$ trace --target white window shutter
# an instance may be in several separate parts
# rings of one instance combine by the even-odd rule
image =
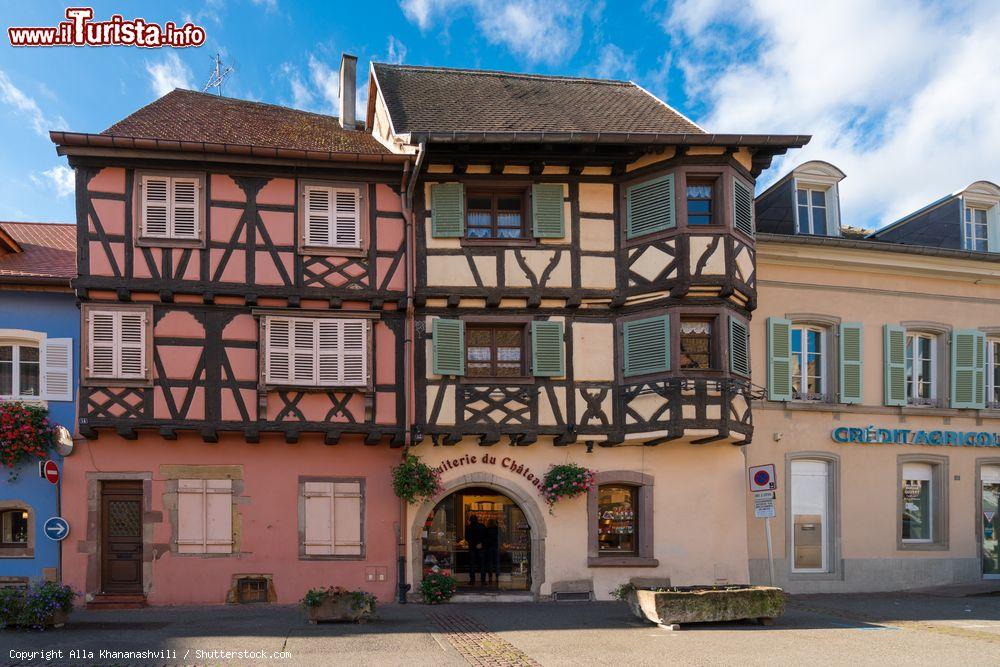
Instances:
[[[103,311],[89,311],[89,336],[88,375],[94,377],[115,377],[116,343],[116,313]]]
[[[276,318],[272,317],[267,319],[267,331],[266,366],[265,377],[268,384],[288,383],[291,379],[291,347],[290,320],[286,318]]]
[[[367,362],[369,321],[364,320],[346,320],[341,323],[343,327],[342,370],[341,384],[347,386],[365,386],[368,382]]]
[[[205,503],[205,480],[190,480],[180,479],[178,483],[177,514],[177,549],[179,553],[204,553],[206,538]]]
[[[171,187],[171,227],[169,235],[173,238],[188,239],[198,239],[199,235],[198,214],[198,195],[199,183],[198,179],[190,178],[175,177],[170,179]]]
[[[122,312],[114,313],[118,321],[118,360],[116,371],[117,377],[130,379],[145,378],[146,374],[146,343],[145,338],[146,312]]]
[[[306,555],[334,555],[334,528],[333,524],[334,512],[333,498],[334,494],[334,484],[330,482],[306,482],[303,488],[305,520],[304,550]]]
[[[165,238],[169,236],[170,202],[170,181],[169,177],[151,176],[143,176],[141,184],[142,190],[142,236]]]
[[[73,356],[72,352],[73,344],[72,338],[53,338],[45,340],[42,351],[43,368],[42,377],[42,394],[45,400],[54,401],[72,401],[73,393]]]
[[[360,248],[360,190],[351,188],[334,189],[335,201],[334,236],[332,245],[341,248]]]
[[[331,200],[333,196],[333,189],[328,187],[306,186],[304,190],[305,220],[304,241],[306,246],[330,246],[333,242],[332,236],[333,220],[333,204]]]
[[[326,320],[320,319],[318,323],[318,384],[325,386],[334,386],[341,383],[342,375],[341,352],[343,343],[343,334],[341,322],[334,320]]]
[[[232,553],[233,542],[232,523],[232,479],[223,480],[205,480],[205,553]]]
[[[297,383],[312,385],[316,383],[316,368],[317,348],[315,319],[294,319],[291,321],[292,327],[292,379]]]
[[[338,482],[333,484],[334,489],[333,554],[344,556],[360,556],[362,552],[363,541],[362,530],[362,494],[359,482]]]

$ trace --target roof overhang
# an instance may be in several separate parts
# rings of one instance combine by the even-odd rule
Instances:
[[[733,146],[735,147],[786,149],[802,147],[811,139],[811,135],[765,135],[693,133],[683,134],[661,133],[568,132],[526,131],[485,132],[447,132],[421,131],[403,134],[399,137],[408,143],[417,144],[424,141],[429,144],[450,143],[503,144],[564,143],[590,143],[616,145]]]
[[[23,252],[23,249],[11,235],[0,225],[0,251],[4,251],[0,254],[15,253]]]

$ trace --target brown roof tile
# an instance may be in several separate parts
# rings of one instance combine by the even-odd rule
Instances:
[[[345,153],[381,154],[389,152],[364,130],[344,130],[336,117],[302,111],[280,106],[225,97],[181,89],[176,89],[115,123],[101,134],[108,135],[187,142],[203,142],[285,149]]]
[[[634,83],[619,81],[521,74],[491,71],[423,67],[374,63],[375,75],[389,111],[395,131],[399,134],[419,132],[583,132],[686,134],[705,132],[691,121]]]
[[[51,223],[0,222],[0,230],[14,240],[20,248],[18,252],[0,252],[0,283],[6,278],[25,279],[35,278],[48,279],[70,279],[76,277],[76,226],[71,224]]]

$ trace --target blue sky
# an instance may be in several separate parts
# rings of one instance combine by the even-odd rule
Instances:
[[[355,53],[365,73],[370,60],[630,79],[642,85],[713,132],[812,133],[813,143],[776,163],[760,180],[760,187],[806,159],[828,159],[848,174],[840,189],[845,223],[873,228],[980,178],[1000,182],[1000,3],[991,0],[962,0],[940,4],[910,0],[844,0],[804,3],[799,0],[683,0],[676,2],[609,0],[368,0],[364,2],[296,2],[292,0],[211,0],[207,2],[94,2],[97,21],[116,13],[157,22],[191,20],[207,29],[207,43],[198,49],[81,48],[13,49],[3,36],[0,51],[0,220],[74,220],[72,178],[46,136],[48,128],[98,132],[175,86],[202,88],[217,50],[237,68],[225,85],[225,94],[336,114],[337,72],[342,51]],[[6,6],[3,25],[53,25],[63,18],[65,3],[39,2]]]

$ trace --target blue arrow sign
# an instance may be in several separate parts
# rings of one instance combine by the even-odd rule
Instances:
[[[63,517],[51,517],[44,523],[44,532],[49,539],[56,541],[61,541],[69,534],[69,524]]]

